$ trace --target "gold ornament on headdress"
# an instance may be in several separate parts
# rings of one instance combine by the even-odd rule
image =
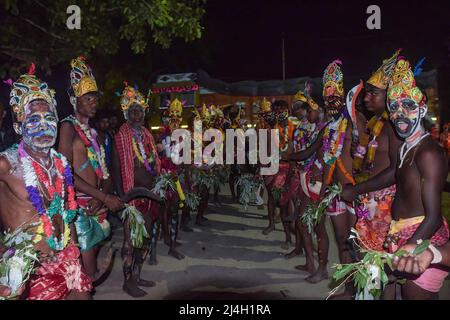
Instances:
[[[312,99],[310,93],[311,93],[311,89],[310,82],[309,84],[306,80],[305,84],[305,88],[304,92],[302,91],[298,91],[296,95],[294,97],[294,104],[299,101],[304,102],[306,102],[312,110],[318,110],[319,108],[318,104]]]
[[[269,101],[265,98],[263,98],[263,102],[262,100],[260,107],[260,112],[263,113],[271,112],[272,111],[271,108],[272,105],[270,101]]]
[[[376,72],[372,74],[372,76],[366,82],[380,89],[385,90],[387,89],[389,81],[392,75],[393,70],[398,56],[401,50],[402,49],[398,49],[393,55],[393,56],[388,59],[383,60],[382,64]]]
[[[26,108],[29,103],[35,100],[43,100],[47,102],[52,110],[56,113],[56,100],[54,99],[55,91],[49,88],[47,84],[39,79],[34,75],[35,65],[32,64],[27,74],[21,75],[17,81],[12,84],[12,88],[10,94],[10,105],[17,121],[18,122],[22,122],[26,113]]]
[[[221,107],[216,107],[215,105],[211,105],[210,108],[211,109],[210,112],[211,118],[223,118],[224,116],[223,111],[219,108]]]
[[[202,120],[205,121],[209,121],[211,117],[211,114],[209,108],[205,105],[207,104],[203,104],[202,109],[200,115]]]
[[[307,98],[303,92],[301,91],[299,91],[295,94],[294,99],[294,103],[299,101],[303,102],[307,102]]]
[[[135,103],[139,105],[145,110],[149,107],[147,101],[141,93],[136,89],[130,86],[125,82],[124,81],[125,87],[122,93],[120,101],[122,111],[127,112],[131,105]]]
[[[390,102],[399,98],[408,98],[412,100],[417,103],[417,105],[421,106],[425,104],[425,97],[419,88],[417,87],[415,79],[409,63],[407,60],[401,59],[396,62],[391,79],[390,80],[388,89],[387,94],[388,101]]]
[[[328,65],[324,72],[323,77],[323,97],[333,96],[337,96],[344,97],[343,74],[340,66],[343,63],[339,60],[335,60]]]
[[[71,61],[71,65],[72,69],[70,73],[71,85],[75,95],[77,98],[82,96],[87,93],[92,92],[98,92],[97,84],[93,75],[90,66],[86,64],[84,56],[79,57]]]
[[[182,102],[180,100],[176,99],[174,99],[170,104],[168,109],[168,113],[169,117],[174,118],[182,118],[183,106]]]

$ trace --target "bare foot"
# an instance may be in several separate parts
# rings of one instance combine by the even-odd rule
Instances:
[[[310,283],[317,283],[325,279],[328,279],[328,273],[326,270],[322,270],[318,269],[315,273],[305,279],[305,281],[309,282]]]
[[[156,286],[156,283],[154,281],[142,279],[143,278],[139,278],[138,282],[137,282],[139,286],[148,287],[152,287]]]
[[[313,264],[306,264],[304,265],[299,265],[295,266],[295,269],[302,271],[305,271],[311,274],[313,274],[315,272],[315,268]]]
[[[289,241],[287,241],[285,242],[281,245],[282,250],[283,249],[284,250],[288,250],[290,248],[291,242]]]
[[[142,297],[146,295],[148,293],[138,287],[135,281],[129,280],[130,281],[126,281],[123,286],[123,290],[128,294],[133,297]]]
[[[289,253],[284,256],[288,259],[290,259],[294,257],[302,254],[303,252],[301,250],[295,249],[293,250]]]
[[[268,227],[262,231],[262,234],[267,235],[276,229],[275,228],[274,226],[270,226]]]
[[[168,254],[171,256],[175,257],[176,259],[181,260],[185,258],[185,256],[177,251],[173,249],[172,249],[170,250],[169,250]]]

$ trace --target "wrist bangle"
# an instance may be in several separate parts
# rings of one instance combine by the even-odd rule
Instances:
[[[437,264],[441,262],[442,260],[442,254],[440,252],[434,245],[430,244],[428,248],[432,252],[433,256],[433,261],[432,259],[431,264]]]

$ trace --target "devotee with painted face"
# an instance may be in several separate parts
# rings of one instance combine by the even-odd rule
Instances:
[[[149,131],[144,127],[145,112],[149,107],[147,100],[138,90],[126,84],[121,96],[121,108],[127,121],[120,128],[115,137],[115,142],[117,154],[114,158],[115,164],[115,169],[119,169],[120,173],[116,174],[119,194],[123,195],[136,187],[152,188],[156,176],[160,174],[160,162],[153,137]],[[155,286],[155,282],[142,279],[140,275],[143,264],[150,250],[155,251],[156,249],[159,211],[161,210],[157,202],[142,198],[133,200],[132,206],[136,209],[132,212],[126,211],[127,215],[124,219],[124,240],[122,250],[124,281],[123,290],[133,297],[142,297],[147,293],[138,286],[151,287]],[[142,232],[138,232],[141,228]]]
[[[396,62],[387,92],[387,100],[390,119],[399,137],[404,141],[399,150],[395,183],[397,188],[395,199],[392,205],[392,220],[385,244],[389,252],[393,253],[403,246],[411,244],[415,245],[424,240],[429,240],[433,246],[443,246],[449,239],[449,231],[447,223],[441,214],[441,194],[444,188],[448,171],[446,154],[443,148],[436,141],[432,139],[423,126],[422,121],[426,114],[427,108],[425,96],[417,86],[409,62],[402,57]],[[419,276],[413,277],[397,275],[401,278],[406,278],[406,282],[402,286],[402,299],[437,299],[439,291],[449,272],[438,265],[431,265]],[[387,285],[383,294],[383,299],[395,299],[395,282]]]
[[[112,185],[106,161],[105,149],[99,142],[96,130],[90,127],[89,120],[95,117],[98,105],[99,94],[96,82],[90,67],[86,62],[84,57],[79,57],[71,61],[69,99],[74,109],[73,114],[62,120],[58,150],[66,157],[73,167],[77,202],[81,210],[76,222],[76,227],[84,265],[89,275],[93,278],[99,278],[97,267],[97,255],[100,243],[110,235],[110,227],[107,217],[108,209],[114,212],[122,208],[123,204],[120,199],[112,194]]]
[[[340,60],[335,60],[326,67],[323,77],[323,93],[325,108],[328,118],[328,123],[321,132],[315,143],[305,150],[290,155],[285,153],[282,157],[289,160],[303,160],[308,158],[320,148],[323,154],[324,168],[324,179],[318,199],[323,199],[328,186],[339,184],[343,186],[356,183],[352,175],[352,157],[351,150],[352,142],[356,132],[360,137],[364,134],[365,119],[363,115],[353,110],[346,108],[342,73]],[[357,223],[352,204],[334,197],[325,212],[331,219],[333,226],[338,249],[340,263],[352,263],[351,248],[347,240],[350,234],[351,228]],[[353,284],[348,284],[344,293],[333,297],[333,299],[351,299],[354,292]],[[328,277],[326,270],[318,270],[312,277],[324,278]]]
[[[91,280],[85,273],[80,262],[80,251],[77,246],[77,237],[73,224],[76,217],[78,207],[75,198],[72,175],[70,164],[63,155],[53,149],[56,140],[58,119],[53,90],[49,89],[47,84],[34,76],[34,63],[28,72],[11,85],[10,102],[14,118],[14,129],[21,137],[20,143],[0,153],[0,224],[6,233],[20,229],[32,234],[32,242],[38,254],[39,263],[30,278],[24,299],[37,300],[89,299],[92,286]],[[3,287],[3,295],[8,295],[8,288]],[[24,286],[19,292],[24,292]]]

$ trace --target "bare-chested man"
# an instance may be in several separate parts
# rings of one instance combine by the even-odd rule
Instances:
[[[406,244],[417,244],[418,240],[429,239],[432,244],[436,246],[444,245],[449,240],[449,232],[447,223],[441,214],[441,194],[444,188],[448,171],[446,154],[442,147],[430,137],[423,127],[422,121],[427,112],[426,97],[416,85],[413,73],[407,60],[400,58],[396,63],[387,93],[388,107],[390,118],[397,133],[404,141],[399,150],[398,166],[396,173],[396,181],[397,191],[392,207],[392,220],[386,242],[389,252],[394,252]],[[438,265],[432,265],[418,277],[405,276],[407,280],[402,287],[402,299],[437,299],[439,290],[448,274],[447,270]],[[389,284],[385,290],[383,299],[394,299],[394,284]]]
[[[109,222],[106,218],[107,210],[116,211],[124,206],[119,198],[110,194],[112,186],[107,167],[104,147],[98,141],[96,131],[88,125],[89,120],[95,116],[98,104],[98,91],[95,79],[90,68],[86,63],[83,56],[70,61],[72,69],[70,73],[71,82],[70,95],[70,101],[74,108],[74,114],[62,120],[58,150],[65,155],[73,167],[74,172],[75,188],[77,195],[77,203],[82,210],[76,222],[76,227],[83,260],[83,264],[90,277],[97,277],[97,261],[96,256],[99,243],[107,238],[110,232]]]
[[[167,187],[163,190],[165,203],[163,211],[162,220],[164,243],[169,246],[169,250],[168,254],[179,260],[184,259],[184,255],[175,248],[182,244],[176,241],[178,233],[179,216],[178,214],[180,207],[184,207],[185,196],[180,183],[179,176],[186,168],[182,165],[175,165],[172,160],[172,156],[179,156],[179,152],[177,152],[178,144],[172,142],[171,137],[174,130],[179,129],[182,121],[183,105],[180,100],[174,99],[170,104],[166,112],[165,116],[167,120],[167,124],[164,128],[164,132],[162,135],[163,156],[161,158],[161,175],[168,177],[178,186],[174,189]],[[151,260],[151,265],[155,262]]]
[[[138,187],[152,188],[155,178],[160,172],[160,162],[152,135],[144,126],[145,111],[149,108],[147,101],[139,91],[126,85],[121,97],[121,108],[127,121],[120,128],[115,137],[115,141],[117,153],[114,158],[114,168],[121,171],[115,174],[115,182],[121,196],[133,188]],[[144,218],[145,224],[151,239],[141,239],[135,242],[143,245],[137,248],[133,246],[130,217],[126,217],[124,221],[124,239],[122,251],[124,281],[123,290],[134,297],[140,297],[147,294],[137,286],[151,287],[156,284],[152,281],[141,279],[140,275],[143,264],[151,248],[152,254],[156,255],[157,232],[158,228],[157,224],[160,208],[157,202],[146,199],[138,199],[133,201],[133,205],[137,208]]]
[[[283,155],[283,157],[292,160],[303,160],[308,158],[320,148],[322,149],[323,159],[325,164],[324,171],[324,182],[321,187],[319,199],[322,199],[327,186],[338,183],[344,186],[348,184],[355,184],[352,174],[352,158],[351,154],[352,136],[353,129],[355,125],[360,137],[364,132],[364,126],[365,120],[363,115],[355,112],[351,115],[345,107],[345,99],[343,83],[343,74],[340,67],[341,61],[336,59],[325,69],[323,77],[323,92],[325,107],[329,120],[327,124],[318,139],[310,148],[293,155]],[[351,263],[352,259],[349,246],[347,242],[350,232],[356,221],[352,206],[342,200],[335,198],[326,211],[327,215],[331,217],[338,249],[340,263]],[[350,298],[352,294],[352,285],[346,286],[345,298]],[[317,276],[321,278],[327,277],[326,270],[319,270],[322,274]]]
[[[314,263],[312,235],[308,233],[307,227],[303,224],[301,219],[307,206],[311,203],[319,200],[319,196],[323,180],[323,170],[324,166],[322,149],[318,149],[311,157],[300,163],[300,176],[301,188],[298,194],[300,202],[298,209],[298,216],[295,223],[296,237],[296,250],[300,251],[303,246],[305,250],[306,264],[295,266],[296,269],[309,272],[311,275],[305,278],[306,282],[316,283],[328,277],[327,272],[327,264],[329,241],[325,226],[326,219],[322,218],[313,229],[317,236],[319,261],[319,265],[316,270]],[[294,139],[299,141],[299,148],[295,151],[304,150],[316,142],[320,132],[324,125],[319,119],[319,107],[308,95],[304,95],[301,101],[306,105],[308,112],[305,121],[294,134]]]
[[[10,96],[10,102],[14,117],[14,129],[22,138],[19,144],[12,147],[0,154],[0,223],[3,227],[2,231],[28,228],[33,223],[38,223],[38,227],[32,227],[31,230],[34,235],[33,241],[38,252],[40,263],[30,280],[26,298],[34,300],[90,299],[91,281],[82,269],[79,250],[76,244],[76,234],[72,222],[76,216],[77,205],[75,200],[70,166],[64,156],[58,153],[52,148],[56,141],[58,120],[54,92],[43,82],[34,75],[34,64],[28,74],[23,75],[13,84]]]
[[[267,228],[263,230],[263,234],[267,234],[271,232],[275,229],[275,213],[276,207],[280,207],[280,214],[282,221],[285,234],[285,243],[281,246],[285,249],[288,249],[291,243],[290,223],[288,220],[288,212],[289,200],[296,190],[289,190],[290,184],[289,170],[290,166],[289,162],[282,159],[280,161],[278,173],[265,178],[268,194],[268,208],[269,224]],[[279,130],[279,146],[280,152],[286,152],[290,146],[290,142],[294,125],[288,118],[289,116],[289,111],[287,102],[283,100],[275,100],[272,104],[272,110],[276,123],[274,124],[274,128]],[[297,179],[295,184],[297,188],[299,185],[299,180]]]
[[[388,112],[386,108],[386,96],[387,88],[399,51],[397,51],[391,58],[384,60],[382,66],[366,81],[364,101],[367,109],[376,115],[368,122],[366,129],[367,137],[361,137],[361,142],[356,151],[354,166],[356,173],[356,180],[361,183],[354,186],[346,186],[343,191],[342,198],[347,201],[353,201],[360,194],[359,203],[355,206],[358,219],[356,228],[364,245],[372,250],[383,251],[383,244],[388,232],[391,219],[390,209],[395,195],[395,175],[398,149],[401,143],[395,133],[391,123],[388,119]]]

